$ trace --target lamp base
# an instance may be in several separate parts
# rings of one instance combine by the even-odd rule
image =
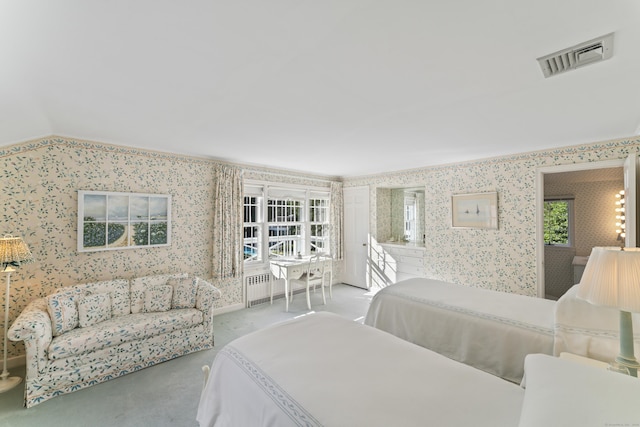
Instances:
[[[621,364],[616,361],[611,361],[613,362],[610,362],[608,367],[607,370],[613,372],[619,373],[627,375],[631,375],[629,368]]]
[[[22,381],[22,377],[6,377],[8,378],[1,379],[0,382],[0,393],[1,393],[5,392],[13,388],[18,385]]]
[[[618,372],[625,373],[625,369],[627,374],[634,377],[638,377],[638,369],[640,369],[640,365],[634,357],[633,359],[625,358],[619,355],[615,360],[616,361],[611,363],[611,366],[615,366],[616,369],[610,369]]]
[[[623,310],[620,310],[620,353],[615,360],[616,363],[625,367],[629,370],[629,375],[636,377],[639,375],[637,373],[640,366],[634,354],[634,345],[632,317],[631,313]]]

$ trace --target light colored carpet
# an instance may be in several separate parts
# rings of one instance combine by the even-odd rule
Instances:
[[[219,315],[214,318],[215,349],[194,353],[76,392],[51,399],[30,409],[23,408],[23,384],[0,395],[0,426],[7,427],[97,427],[108,426],[129,427],[152,426],[156,427],[167,426],[194,427],[198,425],[195,419],[203,378],[201,367],[212,362],[218,350],[234,339],[263,327],[308,313],[304,294],[297,294],[287,314],[284,310],[284,301],[280,299],[271,304],[265,303],[252,308]],[[319,290],[312,298],[312,311],[330,311],[361,323],[368,308],[373,292],[345,285],[333,285],[333,299],[323,306]],[[11,370],[11,375],[24,377],[24,367]]]

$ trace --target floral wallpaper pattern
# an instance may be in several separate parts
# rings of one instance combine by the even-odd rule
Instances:
[[[386,194],[378,188],[425,186],[426,246],[424,263],[427,277],[466,285],[533,296],[537,295],[536,236],[536,173],[538,168],[565,164],[582,163],[625,158],[631,153],[638,153],[640,146],[640,138],[618,140],[532,152],[460,163],[421,168],[385,174],[346,178],[343,186],[370,186],[370,229],[374,238],[384,240],[389,236],[376,236],[377,232],[387,227],[379,227],[378,222],[388,224],[389,217],[377,218],[377,196]],[[498,191],[499,228],[495,230],[477,229],[451,229],[451,194]]]
[[[22,236],[34,254],[35,262],[18,269],[12,276],[10,323],[14,320],[30,300],[50,294],[59,288],[87,282],[180,272],[211,279],[214,247],[211,230],[215,226],[212,213],[215,169],[221,162],[209,159],[184,156],[61,137],[49,137],[0,148],[0,176],[3,187],[0,233]],[[425,186],[426,245],[425,268],[429,277],[468,285],[532,295],[536,294],[535,213],[535,176],[539,167],[623,158],[639,151],[640,139],[623,139],[446,165],[421,168],[378,175],[344,178],[343,187],[366,185],[370,187],[370,230],[375,238],[377,233],[376,192],[377,187],[402,187]],[[172,243],[171,247],[84,253],[76,252],[77,212],[77,190],[92,190],[172,194]],[[450,194],[497,190],[499,197],[499,230],[463,230],[450,228]],[[290,184],[331,187],[339,178],[243,166],[243,178]],[[242,304],[242,278],[230,278],[212,282],[223,294],[216,302],[216,308]],[[23,343],[10,343],[9,357],[24,354]],[[333,276],[340,278],[343,265],[335,263]]]
[[[0,206],[1,218],[0,233],[22,236],[34,255],[34,262],[17,269],[11,277],[10,325],[30,300],[48,295],[60,288],[82,283],[116,279],[128,279],[150,275],[182,272],[211,279],[214,254],[213,230],[214,226],[213,206],[215,170],[222,163],[212,160],[59,137],[49,137],[0,148],[0,180],[3,190]],[[77,190],[91,190],[166,194],[172,194],[172,243],[170,247],[140,248],[125,251],[77,252]],[[330,186],[330,180],[309,175],[279,172],[264,168],[242,168],[249,178],[291,183]],[[243,304],[242,278],[230,278],[212,282],[222,293],[222,297],[216,300],[216,308]],[[9,358],[24,354],[24,344],[9,342]]]

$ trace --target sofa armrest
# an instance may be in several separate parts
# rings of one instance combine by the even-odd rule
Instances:
[[[207,312],[211,307],[212,309],[215,299],[216,299],[221,297],[221,293],[219,289],[218,289],[209,282],[197,277],[196,308],[202,311]]]
[[[52,340],[52,326],[50,317],[47,310],[47,306],[45,298],[39,298],[29,303],[14,322],[8,332],[8,338],[13,341],[24,341],[26,350],[27,368],[27,377],[35,377],[43,369],[47,361],[47,350]]]
[[[212,323],[214,303],[215,299],[220,298],[221,294],[220,290],[218,289],[209,282],[201,278],[197,278],[196,308],[204,313],[205,322],[205,326],[212,328]]]

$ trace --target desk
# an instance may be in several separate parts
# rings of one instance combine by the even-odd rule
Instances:
[[[287,312],[288,310],[290,295],[293,290],[290,291],[290,279],[298,279],[306,272],[311,256],[306,256],[301,258],[279,258],[270,261],[270,266],[271,274],[269,283],[271,304],[273,303],[273,279],[284,279],[285,285],[285,307]],[[332,262],[332,258],[322,258],[325,265],[325,272],[331,272]],[[332,279],[330,275],[330,282]]]

